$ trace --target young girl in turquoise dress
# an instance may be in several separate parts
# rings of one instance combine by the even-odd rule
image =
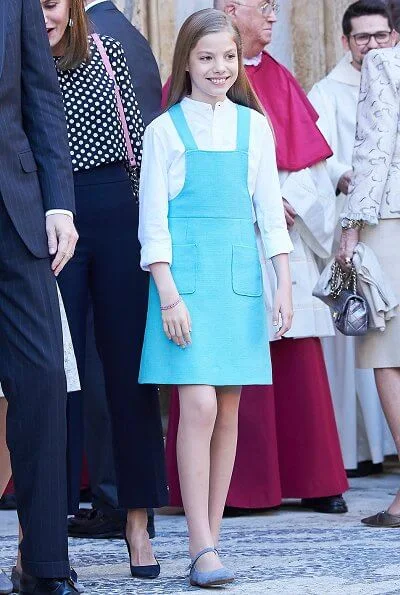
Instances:
[[[177,455],[182,496],[189,530],[189,548],[191,560],[190,582],[203,588],[234,581],[234,574],[222,565],[217,549],[223,511],[233,468],[236,448],[238,409],[242,385],[271,384],[271,374],[266,313],[263,300],[262,277],[256,239],[256,229],[266,255],[273,260],[278,282],[273,319],[277,336],[281,336],[291,327],[292,309],[288,254],[292,248],[286,226],[276,164],[274,138],[268,122],[247,80],[242,63],[242,48],[239,34],[227,15],[214,9],[206,9],[189,16],[179,33],[173,63],[168,109],[148,127],[145,134],[140,193],[140,217],[141,267],[151,272],[148,314],[139,382],[178,385],[180,401],[180,419],[177,444]]]

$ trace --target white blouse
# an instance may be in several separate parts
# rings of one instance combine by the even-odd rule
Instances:
[[[141,254],[141,266],[145,271],[154,262],[166,262],[172,265],[172,244],[168,226],[168,203],[179,195],[185,183],[185,148],[168,113],[164,113],[156,119],[147,127],[143,141],[143,155],[141,168],[139,238],[142,247]],[[266,118],[252,109],[251,116],[248,178],[249,193],[252,198],[254,221],[257,221],[267,258],[283,253],[289,253],[293,249],[285,221],[282,198],[276,162],[275,145],[271,129]],[[219,151],[231,151],[236,148],[237,126],[237,109],[235,104],[228,99],[215,105],[215,109],[209,104],[185,98],[181,104],[190,129],[200,150]]]

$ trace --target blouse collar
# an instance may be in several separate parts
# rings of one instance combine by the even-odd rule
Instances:
[[[212,115],[217,112],[222,113],[228,113],[233,112],[236,106],[231,100],[227,98],[223,101],[215,103],[215,110],[212,105],[208,103],[194,100],[189,97],[185,97],[181,102],[184,107],[190,111],[196,114],[201,115]]]

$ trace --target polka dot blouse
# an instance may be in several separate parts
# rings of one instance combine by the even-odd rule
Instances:
[[[74,172],[86,170],[103,165],[119,162],[128,163],[127,149],[118,110],[113,83],[106,70],[94,41],[90,39],[91,59],[74,70],[61,71],[57,68],[58,78],[62,93],[66,115],[70,150]],[[119,86],[132,145],[137,163],[140,168],[144,125],[132,85],[131,79],[124,53],[120,43],[107,36],[101,37]],[[55,58],[56,68],[59,59]]]

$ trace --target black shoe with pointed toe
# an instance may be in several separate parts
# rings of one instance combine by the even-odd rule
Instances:
[[[146,579],[156,579],[160,574],[160,565],[158,562],[154,565],[140,566],[136,566],[132,565],[131,560],[131,551],[129,541],[125,535],[125,540],[127,547],[129,558],[130,568],[131,574],[133,578]]]

